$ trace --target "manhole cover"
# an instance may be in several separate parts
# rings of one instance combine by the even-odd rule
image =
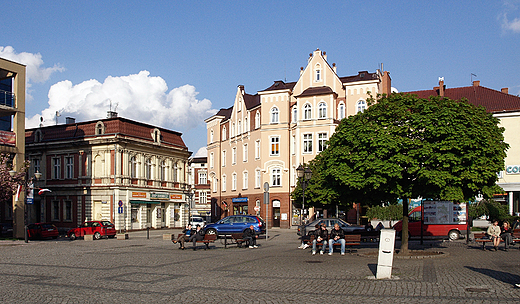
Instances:
[[[487,288],[466,288],[466,291],[469,292],[475,292],[480,293],[485,292],[489,292],[489,289]]]
[[[322,263],[322,261],[318,261],[313,260],[309,261],[306,261],[306,263]]]

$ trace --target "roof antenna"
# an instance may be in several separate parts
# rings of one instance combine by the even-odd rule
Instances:
[[[471,85],[473,85],[473,76],[476,77],[477,77],[477,75],[473,73],[471,73]]]

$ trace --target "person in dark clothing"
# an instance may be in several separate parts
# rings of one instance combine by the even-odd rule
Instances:
[[[190,236],[189,241],[192,242],[193,242],[193,250],[196,250],[196,242],[198,241],[202,241],[204,238],[204,232],[199,225],[196,226],[196,231]]]
[[[312,252],[313,255],[317,254],[316,253],[316,247],[317,243],[321,242],[322,244],[322,248],[320,252],[320,254],[324,254],[328,241],[328,231],[326,227],[325,223],[322,223],[320,227],[315,231],[314,236]]]
[[[185,248],[184,243],[190,239],[190,236],[193,232],[191,224],[188,224],[184,230],[182,232],[183,234],[176,239],[178,240],[174,240],[172,241],[175,245],[178,241],[180,244],[179,250],[180,249],[184,250]]]
[[[249,244],[249,248],[258,248],[258,246],[256,244],[256,240],[258,237],[258,236],[255,232],[254,227],[252,224],[250,227],[244,230],[243,235],[243,239]]]
[[[333,251],[333,246],[336,242],[341,244],[341,255],[345,255],[345,240],[344,231],[338,226],[340,225],[336,223],[330,233],[329,246],[329,255],[332,255]]]
[[[500,237],[504,242],[505,245],[504,250],[507,251],[509,247],[512,243],[513,242],[512,237],[513,230],[507,221],[506,220],[503,224],[500,235]]]

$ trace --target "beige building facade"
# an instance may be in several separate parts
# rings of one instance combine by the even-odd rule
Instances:
[[[373,73],[363,71],[354,76],[338,77],[336,64],[329,65],[326,53],[318,49],[308,55],[307,66],[300,68],[300,78],[295,82],[276,81],[270,87],[253,95],[246,93],[244,86],[238,86],[234,102],[230,108],[222,109],[215,115],[206,120],[208,135],[208,178],[211,184],[212,210],[217,219],[232,214],[256,214],[267,220],[269,226],[289,228],[300,223],[301,210],[293,206],[290,195],[297,183],[296,167],[310,161],[326,147],[326,143],[342,119],[367,108],[367,99],[380,93],[390,94],[391,82],[388,72],[377,71]],[[269,202],[263,201],[264,183],[269,184]]]

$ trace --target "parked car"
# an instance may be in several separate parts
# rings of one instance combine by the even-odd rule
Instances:
[[[79,237],[83,237],[85,235],[93,235],[94,240],[97,240],[104,236],[111,238],[115,237],[116,231],[114,224],[108,221],[87,221],[77,228],[70,229],[67,233],[67,236],[71,239],[69,240],[74,240]]]
[[[28,238],[33,239],[53,238],[54,239],[58,238],[59,234],[59,232],[57,228],[54,224],[48,223],[35,223],[33,224],[29,224],[27,227]]]
[[[0,233],[2,237],[12,237],[13,235],[13,228],[12,223],[0,223]]]
[[[206,234],[216,234],[218,235],[236,233],[243,233],[245,229],[253,225],[255,232],[259,234],[264,233],[266,228],[264,220],[257,216],[251,215],[232,215],[224,218],[220,220],[215,223],[206,225],[204,229]]]
[[[206,221],[201,217],[197,216],[192,216],[191,218],[190,225],[191,223],[192,227],[196,227],[198,225],[202,228],[206,225]]]
[[[318,224],[325,223],[327,228],[329,231],[333,228],[335,223],[339,224],[340,228],[344,230],[345,234],[361,234],[366,232],[364,226],[353,225],[342,220],[338,218],[321,218],[323,219],[318,219],[311,222],[307,224],[298,226],[297,234],[301,236],[306,235],[310,231],[316,230],[315,226]]]

